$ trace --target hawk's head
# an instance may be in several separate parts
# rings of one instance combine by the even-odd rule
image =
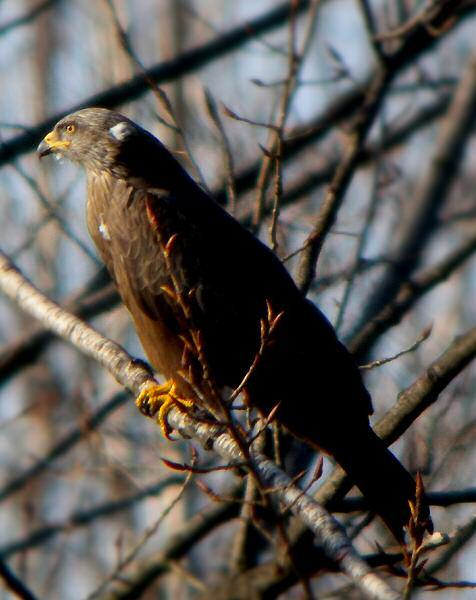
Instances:
[[[126,180],[136,187],[157,188],[171,190],[183,189],[191,184],[191,179],[175,159],[153,135],[121,114],[107,109],[99,108],[87,108],[68,115],[59,121],[51,132],[47,134],[38,147],[38,152],[41,157],[51,154],[68,159],[85,167],[87,171],[94,174],[107,172],[114,177]]]
[[[137,125],[121,114],[103,108],[87,108],[68,115],[59,121],[51,132],[47,134],[38,147],[40,158],[49,154],[54,154],[58,157],[64,157],[83,166],[87,169],[98,171],[108,170],[115,165],[124,145],[136,138],[147,134]]]

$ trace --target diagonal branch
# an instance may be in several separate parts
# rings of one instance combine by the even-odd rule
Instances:
[[[411,204],[411,212],[394,245],[393,256],[394,260],[376,286],[371,298],[353,331],[358,331],[370,320],[390,301],[394,298],[402,282],[406,280],[418,264],[436,225],[438,212],[448,196],[449,191],[462,161],[463,153],[476,121],[476,113],[474,109],[476,102],[476,51],[469,60],[460,83],[455,92],[446,118],[441,127],[434,154],[427,172],[420,182]]]
[[[7,565],[7,564],[0,560],[0,577],[3,581],[5,585],[17,598],[21,598],[24,600],[34,600],[37,598],[33,594],[17,576],[13,572]]]
[[[446,387],[470,362],[476,358],[476,326],[459,337],[418,377],[414,383],[405,390],[401,392],[396,403],[376,424],[374,428],[377,434],[389,445],[396,441],[424,411],[436,401],[439,395]],[[336,467],[332,475],[320,489],[316,495],[317,500],[326,505],[336,496],[340,497],[348,491],[352,485],[345,473],[340,467]]]
[[[0,355],[0,385],[16,374],[24,367],[35,362],[41,353],[55,337],[50,330],[43,328],[40,324],[36,324],[7,345],[2,347]],[[83,319],[90,319],[115,307],[119,301],[117,291],[105,269],[103,268],[89,280],[83,288],[76,292],[65,301],[67,309]]]
[[[306,241],[298,269],[297,282],[304,293],[308,292],[314,277],[316,264],[326,236],[335,222],[347,189],[353,176],[364,141],[378,111],[386,90],[400,71],[413,56],[413,52],[419,48],[426,36],[427,42],[431,46],[429,30],[421,31],[426,28],[422,24],[417,32],[409,34],[406,40],[398,50],[388,54],[378,53],[378,66],[368,85],[364,100],[354,119],[351,133],[345,147],[343,157],[326,192],[324,200],[314,226]],[[431,23],[426,23],[436,29],[446,23],[462,2],[445,0],[431,14]],[[462,145],[450,137],[448,141],[455,154],[454,164],[458,164]],[[463,116],[464,125],[459,128],[460,137],[464,139],[461,132],[470,125],[467,121],[472,113],[465,109]],[[462,91],[457,96],[461,110],[466,106]],[[474,104],[474,99],[466,84],[465,91]],[[363,315],[361,322],[366,322],[369,317],[368,312]],[[447,175],[451,178],[450,162]],[[442,185],[442,194],[448,188]]]
[[[403,316],[408,313],[421,297],[432,290],[440,283],[448,279],[450,275],[469,259],[476,255],[476,233],[467,239],[458,247],[437,263],[423,270],[410,279],[401,284],[393,299],[381,309],[379,313],[370,321],[364,325],[348,344],[349,348],[358,359],[366,355],[374,342],[378,339],[381,334],[400,321]]]
[[[15,474],[4,486],[0,488],[0,502],[4,501],[12,495],[23,489],[39,476],[47,470],[51,468],[56,460],[63,456],[77,444],[86,438],[87,434],[95,430],[115,411],[121,407],[129,400],[128,395],[123,390],[115,395],[101,406],[84,421],[82,425],[74,428],[58,440],[47,453],[21,472]]]
[[[346,143],[342,160],[338,166],[332,180],[329,185],[321,208],[316,218],[314,226],[305,243],[301,260],[298,268],[297,283],[305,295],[308,291],[314,278],[316,264],[326,236],[335,222],[339,210],[358,163],[358,158],[369,130],[374,120],[385,92],[391,80],[391,73],[383,66],[371,84],[363,104],[356,116],[352,131]]]
[[[120,511],[129,509],[137,503],[147,498],[159,496],[170,487],[179,485],[183,483],[183,476],[173,475],[140,490],[132,495],[100,504],[85,510],[75,512],[63,520],[48,523],[37,528],[21,538],[4,543],[0,547],[0,557],[4,559],[20,552],[24,552],[47,542],[53,537],[61,533],[70,532],[76,528],[87,526],[96,520],[106,516],[110,516]]]
[[[154,382],[147,369],[129,355],[117,344],[107,339],[76,317],[66,312],[46,297],[20,274],[3,253],[0,256],[0,290],[27,312],[86,355],[108,369],[117,381],[136,394]],[[325,552],[368,598],[395,600],[399,597],[382,579],[375,575],[355,550],[339,524],[325,509],[293,483],[287,475],[263,455],[252,452],[250,468],[259,475],[261,483],[278,498],[313,531]],[[188,436],[198,439],[207,448],[212,449],[231,463],[242,465],[246,458],[234,439],[219,426],[196,421],[174,407],[168,416],[171,426]]]
[[[436,359],[416,381],[400,395],[394,407],[377,423],[375,430],[388,444],[397,439],[422,412],[437,399],[438,395],[476,356],[476,327],[455,340],[440,357]],[[253,576],[256,588],[264,597],[277,586],[282,592],[296,582],[294,567],[286,556],[278,570],[269,561],[254,569]],[[297,521],[291,526],[290,537],[292,541],[294,558],[301,571],[312,575],[321,564],[322,556],[313,544],[309,543],[308,531],[301,521]],[[334,471],[314,496],[318,502],[332,509],[342,509],[342,498],[352,486],[341,467],[335,467]],[[240,577],[249,578],[251,572],[245,572]],[[234,580],[234,586],[239,589],[239,580]],[[239,598],[249,597],[236,595]]]
[[[216,528],[239,514],[240,504],[236,502],[223,502],[217,505],[213,505],[197,514],[184,523],[165,543],[161,550],[141,558],[130,566],[124,573],[124,578],[112,582],[107,592],[102,596],[102,600],[130,600],[140,597],[155,580],[170,571],[172,561],[176,561],[182,558],[193,548],[195,544]]]

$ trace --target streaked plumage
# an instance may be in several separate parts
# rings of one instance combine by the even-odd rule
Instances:
[[[353,479],[399,540],[409,517],[408,499],[415,497],[414,480],[372,431],[367,418],[372,411],[370,398],[352,357],[337,339],[334,330],[321,312],[302,296],[278,258],[202,191],[158,140],[120,114],[102,109],[87,109],[65,117],[39,146],[39,153],[59,152],[86,168],[88,181],[87,219],[89,231],[128,308],[145,351],[153,367],[174,381],[182,397],[194,397],[194,392],[181,375],[188,365],[199,387],[206,370],[217,387],[237,387],[252,363],[260,344],[260,322],[270,305],[274,314],[283,313],[258,364],[246,385],[248,401],[266,415],[280,402],[277,418],[296,436],[334,456]],[[186,351],[187,343],[199,332],[204,361]]]

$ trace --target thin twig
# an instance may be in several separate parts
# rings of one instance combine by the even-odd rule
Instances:
[[[230,143],[224,126],[214,99],[210,91],[205,88],[204,91],[205,102],[208,113],[218,132],[221,146],[223,152],[226,183],[226,190],[228,202],[228,209],[231,214],[234,214],[236,210],[236,197],[235,180],[233,156]]]
[[[377,359],[371,362],[364,365],[360,365],[359,368],[362,370],[369,370],[383,365],[396,360],[402,356],[413,352],[418,349],[421,344],[428,339],[430,335],[432,330],[431,326],[424,329],[416,341],[406,348],[389,357],[381,359]]]
[[[122,572],[137,556],[146,544],[156,533],[164,521],[183,496],[191,480],[194,473],[190,472],[181,486],[179,491],[175,497],[162,512],[153,524],[146,529],[141,538],[125,557],[121,558],[113,572],[102,582],[100,586],[87,596],[87,600],[92,600],[99,597],[109,585],[113,581],[119,578]]]
[[[62,533],[69,532],[76,528],[88,526],[94,521],[103,517],[113,515],[118,512],[129,509],[142,500],[159,495],[173,485],[179,485],[183,483],[183,477],[176,475],[172,475],[153,485],[148,486],[131,495],[95,506],[87,510],[75,512],[63,521],[49,523],[31,531],[28,535],[19,539],[4,543],[0,547],[0,557],[4,558],[36,547],[47,542],[53,537]]]

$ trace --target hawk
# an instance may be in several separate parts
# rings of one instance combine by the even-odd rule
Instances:
[[[404,529],[410,518],[409,500],[415,502],[415,481],[369,426],[372,403],[352,356],[337,338],[330,323],[319,309],[302,295],[278,257],[207,195],[154,136],[121,114],[102,108],[87,108],[62,118],[39,145],[39,155],[57,154],[83,166],[87,174],[87,221],[89,232],[132,317],[138,335],[151,365],[168,378],[168,383],[146,391],[139,403],[157,414],[163,429],[167,432],[166,414],[172,403],[187,407],[194,403],[217,407],[215,390],[241,388],[249,405],[265,416],[270,414],[298,439],[333,456],[365,496],[371,508],[380,515],[398,541],[403,542]],[[427,511],[428,530],[432,525]]]

